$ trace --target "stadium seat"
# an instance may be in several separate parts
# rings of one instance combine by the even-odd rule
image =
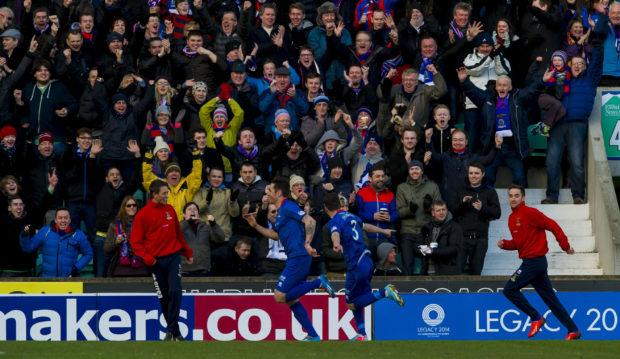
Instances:
[[[538,134],[532,135],[531,130],[537,125],[529,125],[528,129],[529,155],[532,156],[545,157],[547,149],[547,138]]]

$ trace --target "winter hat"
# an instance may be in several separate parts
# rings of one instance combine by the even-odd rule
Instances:
[[[369,133],[368,133],[366,137],[366,144],[371,141],[372,141],[376,142],[382,149],[382,139],[377,133],[373,132]]]
[[[274,117],[274,122],[276,122],[279,118],[284,117],[288,118],[290,122],[290,116],[289,112],[285,109],[280,109],[276,111]]]
[[[156,116],[158,116],[160,114],[164,113],[168,114],[169,117],[170,115],[170,111],[167,105],[161,105],[157,108],[156,112]]]
[[[356,112],[356,119],[362,113],[367,113],[369,116],[371,121],[373,118],[373,112],[369,109],[371,108],[365,107],[360,107]]]
[[[113,95],[111,99],[111,102],[113,106],[116,102],[121,101],[121,100],[126,102],[127,103],[129,102],[127,97],[123,94],[122,93],[118,93],[114,95]]]
[[[292,191],[293,186],[298,183],[303,183],[305,187],[305,180],[301,176],[293,174],[292,176],[291,174],[289,181],[290,188]]]
[[[563,61],[565,66],[567,64],[568,60],[568,58],[567,53],[561,50],[556,50],[558,51],[553,52],[551,58],[552,61],[554,57],[560,57]]]
[[[49,142],[53,143],[53,137],[51,133],[52,132],[46,131],[39,134],[38,138],[38,142],[39,144],[46,141]]]
[[[181,170],[179,166],[175,163],[171,163],[167,165],[165,171],[165,176],[166,176],[171,172],[175,171],[181,173]]]
[[[240,42],[236,40],[232,40],[232,41],[227,42],[225,46],[225,53],[226,55],[230,52],[234,50],[238,49],[241,44]]]
[[[473,42],[474,47],[478,47],[482,44],[487,44],[493,46],[494,43],[493,38],[491,34],[487,32],[483,32],[476,37]]]
[[[4,126],[0,131],[0,141],[4,139],[6,137],[11,135],[17,137],[17,133],[14,127],[10,126]]]
[[[424,15],[424,8],[422,4],[418,2],[412,2],[410,5],[410,9],[413,10],[415,9],[419,11]]]
[[[238,73],[245,73],[246,71],[246,65],[240,60],[235,60],[230,66],[230,68],[231,72]]]
[[[109,33],[106,38],[106,42],[108,45],[112,42],[116,40],[123,42],[124,39],[122,35],[118,33],[113,31],[114,32]]]
[[[226,120],[227,122],[228,118],[228,114],[226,108],[222,105],[218,105],[215,109],[213,115],[213,119],[214,119],[218,116],[223,116]]]
[[[291,133],[287,140],[287,142],[290,148],[294,143],[296,143],[303,149],[304,149],[308,146],[306,142],[302,133],[298,131],[291,131]]]
[[[199,81],[200,82],[196,82],[194,86],[192,86],[192,91],[191,89],[192,94],[199,88],[204,88],[208,93],[208,88],[205,82]]]
[[[408,168],[409,169],[413,167],[418,167],[422,170],[424,170],[423,163],[417,160],[413,160],[409,163]]]
[[[328,97],[324,95],[320,95],[316,97],[313,103],[314,107],[315,106],[319,103],[324,102],[328,104],[329,106],[330,101]]]
[[[332,172],[331,171],[331,170],[337,167],[344,168],[344,164],[340,156],[335,156],[330,158],[329,158],[327,162],[328,171]]]
[[[171,84],[172,82],[170,78],[166,76],[162,75],[157,76],[154,80],[155,84],[156,82],[157,84],[158,80],[162,79],[168,82],[168,84]]]
[[[170,148],[169,146],[163,138],[164,137],[158,136],[156,137],[155,138],[155,146],[153,150],[153,154],[156,154],[159,150],[164,149],[168,150],[170,153]]]

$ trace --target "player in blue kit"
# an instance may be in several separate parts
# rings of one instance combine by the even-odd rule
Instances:
[[[298,299],[314,289],[321,289],[325,291],[333,298],[335,294],[333,288],[323,274],[313,281],[306,282],[312,261],[312,257],[318,257],[316,249],[312,248],[310,244],[314,234],[316,223],[314,219],[308,215],[294,202],[288,199],[290,192],[289,181],[275,178],[265,191],[270,203],[275,205],[278,209],[275,226],[275,231],[258,225],[255,218],[256,213],[247,213],[249,206],[244,207],[244,217],[250,226],[254,228],[265,237],[280,240],[286,251],[287,259],[285,267],[279,278],[274,294],[275,302],[287,304],[296,318],[309,335],[303,341],[317,341],[321,340],[312,324],[305,308]]]
[[[333,251],[342,252],[345,259],[347,270],[345,289],[347,306],[353,313],[357,328],[357,333],[350,341],[366,341],[366,335],[363,311],[365,307],[383,298],[392,299],[402,307],[405,303],[392,284],[388,284],[385,288],[373,293],[370,285],[374,267],[370,252],[367,248],[362,235],[362,230],[368,233],[380,233],[389,238],[395,230],[389,229],[383,229],[373,225],[365,223],[358,217],[341,209],[340,201],[338,195],[334,193],[329,193],[325,196],[324,203],[325,211],[331,219],[326,226],[330,231],[333,244]]]

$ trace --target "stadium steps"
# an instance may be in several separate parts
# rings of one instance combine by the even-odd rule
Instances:
[[[526,189],[526,204],[539,210],[557,222],[563,229],[576,253],[570,256],[563,252],[552,233],[547,230],[547,238],[549,250],[547,257],[549,265],[548,271],[550,275],[602,275],[603,272],[599,264],[599,256],[595,248],[595,239],[592,228],[592,223],[588,204],[573,205],[570,189],[561,189],[559,199],[559,204],[540,204],[541,200],[545,198],[545,189]],[[511,275],[519,266],[521,262],[516,251],[507,251],[497,248],[497,240],[511,238],[508,228],[508,218],[511,212],[508,200],[507,189],[502,188],[497,190],[502,212],[500,219],[490,223],[489,232],[489,246],[482,275]]]

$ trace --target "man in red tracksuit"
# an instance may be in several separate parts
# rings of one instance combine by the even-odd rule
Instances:
[[[172,206],[167,204],[168,194],[169,189],[166,183],[160,180],[156,180],[151,183],[149,190],[151,199],[144,208],[137,213],[133,223],[130,238],[131,247],[136,255],[142,258],[152,274],[164,317],[167,324],[165,341],[183,341],[184,339],[180,332],[178,322],[182,297],[181,276],[180,272],[181,264],[181,253],[190,265],[193,261],[193,251],[188,246],[183,236],[175,210]]]
[[[534,336],[546,322],[545,317],[541,316],[529,303],[520,290],[530,283],[559,321],[567,328],[569,332],[565,340],[575,340],[580,338],[581,334],[576,325],[566,310],[559,301],[553,290],[548,276],[546,254],[548,250],[545,229],[553,233],[561,248],[568,254],[574,254],[574,250],[570,245],[565,234],[556,222],[546,216],[538,210],[525,205],[525,191],[522,186],[512,185],[509,188],[509,200],[512,211],[508,223],[513,240],[500,240],[497,244],[499,248],[507,250],[518,250],[519,256],[523,261],[521,266],[512,276],[505,286],[503,293],[512,303],[528,315],[532,321],[531,327],[528,337]]]

